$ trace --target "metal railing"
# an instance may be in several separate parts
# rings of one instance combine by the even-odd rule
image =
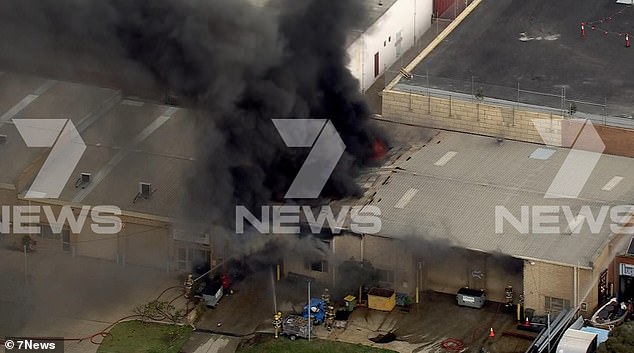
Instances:
[[[416,94],[421,94],[431,97],[477,101],[482,101],[504,107],[536,111],[547,112],[572,118],[579,118],[588,119],[597,124],[634,128],[634,120],[627,112],[633,108],[609,104],[607,97],[600,101],[594,101],[568,96],[565,84],[550,91],[542,91],[526,87],[518,82],[515,87],[511,87],[493,84],[482,81],[479,77],[472,76],[470,80],[461,80],[432,75],[428,72],[422,75],[408,72],[404,73],[396,71],[388,75],[393,77],[400,76],[401,78],[397,85],[393,87],[394,90]]]

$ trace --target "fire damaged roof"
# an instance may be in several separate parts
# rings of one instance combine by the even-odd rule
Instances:
[[[493,138],[450,132],[442,132],[416,151],[391,166],[392,172],[387,181],[378,187],[371,204],[380,207],[383,221],[381,235],[389,237],[441,242],[478,251],[504,253],[518,258],[544,260],[558,263],[591,267],[599,251],[612,234],[610,227],[614,222],[608,209],[605,222],[598,224],[598,233],[593,235],[586,221],[591,217],[600,217],[601,207],[631,204],[634,197],[634,161],[629,158],[602,154],[578,198],[543,198],[569,152],[565,148],[546,147],[535,144],[510,141],[500,143]],[[496,207],[505,207],[516,219],[521,220],[522,206],[528,211],[526,222],[542,206],[556,206],[558,211],[554,213],[559,232],[555,234],[539,234],[531,223],[528,234],[521,233],[504,220],[502,233],[496,232]],[[571,214],[583,224],[578,233],[574,232],[577,223],[568,224],[565,207],[570,207]],[[587,219],[576,218],[583,206],[592,210]],[[547,220],[547,226],[554,225]]]
[[[70,118],[79,131],[86,148],[63,189],[58,201],[78,205],[116,205],[125,212],[168,221],[178,219],[181,215],[181,201],[187,197],[190,181],[195,178],[196,154],[202,142],[196,139],[198,131],[195,122],[198,111],[139,100],[123,98],[120,91],[68,82],[50,80],[6,72],[0,75],[0,113],[4,123],[0,125],[0,134],[7,136],[6,142],[0,145],[0,159],[12,163],[4,163],[0,171],[0,189],[16,190],[20,195],[24,195],[48,156],[51,148],[28,148],[11,120],[21,118]],[[368,203],[374,190],[369,190],[374,183],[383,181],[389,171],[381,171],[377,166],[364,172],[357,180],[363,190],[369,191],[361,199],[351,198],[332,202],[333,209],[338,212],[338,205],[360,205]],[[150,198],[138,197],[140,182],[152,184]],[[90,180],[87,184],[81,181],[82,173],[90,173]],[[324,231],[319,237],[330,238],[334,235]],[[327,200],[315,205],[317,212],[321,204],[329,204]],[[349,225],[345,222],[343,230]],[[302,229],[308,227],[306,222]]]
[[[575,217],[583,206],[589,207],[595,219],[603,206],[628,205],[634,197],[634,161],[628,158],[603,155],[577,199],[545,199],[544,195],[567,155],[568,150],[527,143],[507,141],[500,143],[493,138],[446,132],[432,136],[430,130],[383,122],[399,147],[390,151],[383,164],[367,170],[356,180],[365,192],[360,199],[344,199],[332,203],[333,209],[346,205],[376,205],[381,209],[383,226],[380,235],[395,238],[407,237],[441,241],[470,249],[508,254],[519,258],[538,259],[573,265],[589,266],[610,235],[611,218],[609,211],[597,234],[591,234],[586,221],[578,234],[570,230],[561,206],[568,206]],[[0,169],[0,183],[9,184],[21,192],[25,190],[46,158],[46,149],[26,147],[10,118],[70,118],[79,130],[87,148],[60,196],[61,201],[76,204],[110,204],[119,206],[125,211],[167,218],[177,217],[179,201],[185,193],[193,168],[196,143],[194,121],[197,111],[122,98],[118,91],[4,73],[0,80],[0,106],[5,124],[0,127],[0,134],[7,134],[6,144],[0,144],[0,159],[12,162]],[[497,234],[495,228],[495,206],[504,206],[516,218],[520,218],[522,207],[559,206],[560,234],[522,234],[505,222],[502,234]],[[139,182],[152,183],[150,198],[135,198],[139,190]],[[77,183],[84,172],[91,173],[91,181],[87,184]]]

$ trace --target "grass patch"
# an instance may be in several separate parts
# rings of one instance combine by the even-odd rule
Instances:
[[[192,329],[188,326],[181,326],[164,324],[148,323],[143,323],[139,321],[130,321],[120,323],[114,326],[110,332],[111,335],[104,338],[96,353],[178,353],[180,349],[192,334]]]
[[[258,342],[248,346],[239,348],[237,353],[260,353],[264,352],[269,353],[331,353],[335,352],[340,353],[397,353],[391,350],[387,350],[371,347],[358,344],[354,344],[324,340],[314,339],[309,342],[307,339],[299,339],[292,341],[285,337],[279,337],[281,338],[268,340],[264,342]]]

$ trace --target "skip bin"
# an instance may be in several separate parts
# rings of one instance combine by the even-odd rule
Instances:
[[[457,301],[458,305],[476,308],[481,308],[485,304],[486,300],[485,292],[482,290],[478,290],[464,287],[459,290],[457,294]]]
[[[216,307],[216,306],[223,295],[223,287],[221,283],[217,281],[212,281],[207,283],[203,289],[202,293],[202,297],[206,306],[212,308]]]
[[[368,293],[368,307],[371,309],[383,311],[392,311],[396,305],[396,293],[393,289],[371,288]]]
[[[353,311],[357,303],[356,297],[352,295],[347,295],[349,296],[344,297],[345,305],[347,310],[349,311]]]

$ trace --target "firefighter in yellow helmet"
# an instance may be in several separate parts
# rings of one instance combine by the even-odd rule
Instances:
[[[331,303],[331,297],[328,288],[325,288],[323,293],[321,297],[323,302],[325,306],[329,306]]]
[[[273,319],[273,323],[275,330],[275,338],[278,338],[281,330],[282,324],[282,314],[281,312],[277,312],[274,316]]]
[[[326,327],[329,332],[333,329],[335,320],[335,311],[333,306],[329,305],[326,309],[325,318],[325,327]]]

